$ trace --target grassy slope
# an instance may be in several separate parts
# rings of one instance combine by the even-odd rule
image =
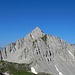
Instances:
[[[19,71],[12,74],[17,75],[36,75],[34,74],[29,72],[23,71]],[[50,75],[48,74],[36,74],[39,75]]]
[[[30,71],[29,63],[28,65],[26,64],[20,64],[8,62],[2,61],[0,61],[0,72],[9,72],[10,75],[36,75],[34,74],[28,71]],[[49,74],[36,74],[39,75],[51,75]]]

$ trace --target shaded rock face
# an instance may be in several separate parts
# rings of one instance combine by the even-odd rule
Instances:
[[[58,37],[50,35],[44,33],[37,27],[25,37],[21,39],[20,38],[17,42],[13,43],[12,43],[7,46],[2,50],[1,49],[0,55],[0,59],[11,62],[22,63],[32,64],[31,65],[31,67],[34,67],[38,74],[39,73],[48,73],[54,75],[75,75],[75,45],[71,45],[64,41]]]
[[[1,72],[0,75],[3,75]]]

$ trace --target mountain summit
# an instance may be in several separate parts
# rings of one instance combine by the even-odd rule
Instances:
[[[23,63],[30,64],[31,70],[33,72],[32,68],[33,69],[35,69],[35,71],[36,75],[38,73],[46,73],[54,75],[75,75],[75,45],[71,45],[66,42],[58,37],[46,34],[41,31],[42,30],[37,27],[25,37],[16,41],[15,43],[11,43],[7,46],[1,50],[0,55],[0,59],[6,61],[19,63]]]

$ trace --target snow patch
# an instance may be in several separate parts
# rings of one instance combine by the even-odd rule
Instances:
[[[59,73],[59,75],[63,75],[62,72],[61,73],[55,64],[55,66],[56,69]]]
[[[9,75],[6,71],[4,74],[5,75]]]
[[[74,58],[73,54],[69,51],[68,51],[70,55]]]
[[[15,47],[17,49],[18,49],[16,45]]]
[[[34,36],[32,35],[33,40],[34,38]]]
[[[39,74],[35,71],[34,67],[31,67],[31,72],[35,74]]]

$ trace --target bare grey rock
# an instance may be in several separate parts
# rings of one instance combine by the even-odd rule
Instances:
[[[34,67],[38,74],[39,73],[48,73],[54,75],[75,75],[75,45],[71,45],[64,41],[58,37],[50,35],[44,33],[37,27],[25,37],[21,39],[20,38],[17,42],[13,43],[12,43],[7,46],[2,50],[1,49],[0,55],[0,59],[2,59],[6,61],[20,63],[24,63],[31,64],[31,67]]]

